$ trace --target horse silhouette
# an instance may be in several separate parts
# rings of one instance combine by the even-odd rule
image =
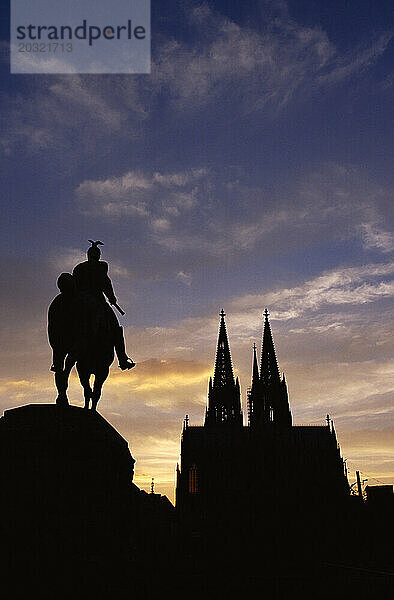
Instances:
[[[115,342],[113,333],[104,310],[99,310],[86,318],[77,344],[75,353],[76,367],[80,382],[84,390],[85,408],[89,409],[91,402],[91,410],[96,410],[99,399],[100,399],[103,385],[108,376],[110,367],[114,359],[114,354]],[[90,382],[92,376],[94,376],[93,388]]]
[[[108,317],[108,312],[103,304],[91,298],[75,294],[69,278],[65,277],[59,281],[62,293],[58,295],[50,305],[48,313],[48,337],[53,350],[53,364],[51,368],[55,373],[55,383],[58,393],[56,404],[63,407],[69,404],[67,393],[70,372],[75,365],[84,392],[85,408],[95,410],[101,395],[103,385],[108,376],[110,367],[114,359],[116,339],[113,326]],[[90,382],[94,375],[93,388]]]

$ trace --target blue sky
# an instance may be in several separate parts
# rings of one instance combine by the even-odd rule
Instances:
[[[327,411],[334,417],[343,452],[350,464],[380,481],[393,482],[392,462],[392,249],[393,63],[392,10],[390,1],[332,1],[165,2],[152,1],[152,75],[110,75],[60,76],[10,75],[7,57],[8,15],[3,7],[1,22],[1,103],[0,170],[2,197],[0,256],[2,267],[2,342],[7,351],[2,357],[0,396],[1,409],[31,401],[51,401],[54,396],[46,334],[46,309],[56,291],[56,276],[82,260],[90,238],[101,239],[119,301],[126,311],[123,323],[130,353],[139,365],[130,373],[118,373],[115,365],[101,402],[102,413],[126,436],[137,461],[136,482],[149,489],[150,477],[156,477],[157,490],[172,496],[174,467],[178,456],[181,421],[187,411],[195,424],[202,422],[207,385],[214,357],[219,309],[225,307],[234,365],[241,379],[243,400],[249,384],[251,345],[261,337],[262,311],[268,305],[281,370],[285,370],[296,423],[323,422]],[[75,405],[83,401],[75,380],[70,395]]]

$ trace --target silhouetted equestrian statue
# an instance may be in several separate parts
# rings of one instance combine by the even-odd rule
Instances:
[[[91,407],[94,411],[101,395],[102,385],[108,376],[109,368],[113,361],[115,349],[121,370],[130,369],[136,365],[126,354],[123,331],[114,312],[106,300],[122,314],[125,314],[118,305],[108,273],[108,264],[100,259],[101,254],[99,246],[102,242],[89,240],[92,245],[87,252],[88,260],[77,265],[71,273],[62,273],[59,277],[57,283],[60,293],[52,302],[48,311],[48,335],[50,344],[53,350],[53,363],[51,369],[55,374],[55,382],[58,392],[57,405],[68,406],[67,390],[69,374],[75,363],[81,384],[84,388],[85,408],[89,408],[91,400]],[[90,375],[94,375],[93,390],[90,385]]]

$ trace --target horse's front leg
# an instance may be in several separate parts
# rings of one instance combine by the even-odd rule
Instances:
[[[68,406],[67,387],[67,379],[63,370],[55,372],[55,383],[58,393],[56,400],[56,404],[59,406]]]
[[[65,359],[64,369],[60,369],[55,372],[55,381],[58,392],[58,396],[56,400],[56,404],[63,407],[69,405],[67,394],[68,385],[69,377],[71,371],[75,363],[75,359],[71,356],[67,355]],[[63,356],[62,365],[64,362],[64,358]]]
[[[89,371],[84,371],[77,362],[77,370],[79,377],[79,379],[84,391],[84,397],[85,401],[84,408],[89,410],[89,403],[92,398],[93,392],[90,385],[90,375]]]
[[[103,367],[99,372],[95,374],[95,378],[94,382],[92,398],[92,410],[96,410],[98,402],[101,396],[102,387],[109,373],[109,367]]]

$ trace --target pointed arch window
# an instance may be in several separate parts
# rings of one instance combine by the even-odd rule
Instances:
[[[193,464],[189,469],[188,486],[189,490],[189,494],[197,494],[199,490],[198,489],[198,472],[197,468],[195,464]]]

